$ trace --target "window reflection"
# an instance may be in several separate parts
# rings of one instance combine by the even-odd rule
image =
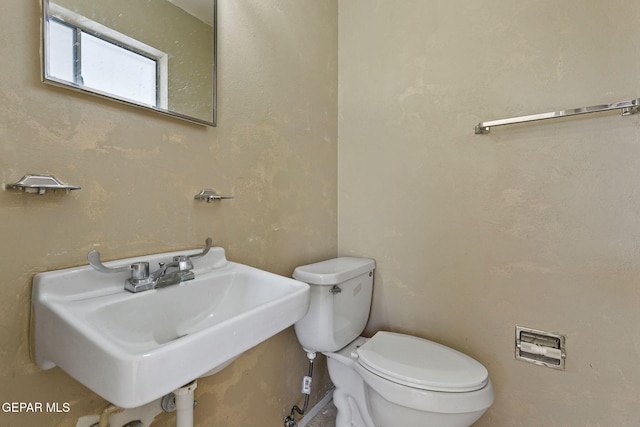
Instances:
[[[158,83],[158,78],[166,78],[166,73],[161,68],[161,58],[166,55],[153,48],[137,42],[135,47],[128,43],[130,38],[109,29],[111,40],[105,37],[90,34],[84,29],[72,22],[63,22],[57,19],[51,19],[49,30],[50,44],[57,54],[52,56],[49,66],[49,71],[52,77],[68,81],[82,88],[88,88],[154,107],[167,107],[161,103],[164,98],[161,92],[163,85]],[[87,25],[86,17],[82,22]]]
[[[215,126],[215,90],[216,86],[215,37],[215,0],[202,0],[202,10],[190,10],[184,5],[165,0],[130,1],[126,0],[43,0],[43,24],[43,81],[57,85],[68,86],[87,92],[123,101],[199,123]]]

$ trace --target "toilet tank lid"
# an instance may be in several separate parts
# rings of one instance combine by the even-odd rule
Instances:
[[[298,267],[294,270],[293,278],[309,284],[318,285],[334,285],[338,284],[375,269],[375,262],[373,259],[349,257],[341,257]]]

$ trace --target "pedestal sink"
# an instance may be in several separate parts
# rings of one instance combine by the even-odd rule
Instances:
[[[150,402],[198,378],[224,366],[247,350],[292,325],[307,313],[309,301],[308,284],[227,260],[223,248],[214,247],[204,256],[193,261],[195,279],[161,289],[154,289],[134,294],[123,289],[128,273],[104,274],[88,266],[41,273],[34,277],[32,303],[36,363],[44,370],[58,366],[71,376],[108,401],[123,408],[137,407]],[[115,267],[141,261],[148,261],[152,266],[159,262],[170,262],[175,255],[191,255],[192,251],[159,254],[110,262],[104,265]]]

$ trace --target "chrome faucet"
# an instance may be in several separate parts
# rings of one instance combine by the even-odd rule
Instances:
[[[181,255],[174,257],[173,262],[167,264],[163,263],[159,263],[159,269],[149,275],[149,280],[155,284],[154,288],[160,288],[180,283],[184,281],[195,279],[195,276],[192,270],[194,267],[189,256]],[[176,271],[170,272],[171,273],[166,272],[171,268],[176,268]],[[125,283],[125,288],[127,288],[127,283]]]
[[[190,255],[179,255],[174,257],[172,262],[168,263],[159,263],[159,269],[149,274],[149,262],[138,262],[118,268],[111,268],[106,266],[101,262],[99,252],[95,250],[89,251],[88,256],[89,264],[96,270],[105,273],[114,273],[131,271],[131,277],[125,280],[124,288],[128,291],[135,293],[153,289],[165,287],[181,283],[195,278],[193,271],[194,266],[191,260],[206,255],[210,249],[212,244],[212,238],[207,238],[205,242],[205,247],[201,253]],[[167,270],[176,268],[175,271],[169,272]]]

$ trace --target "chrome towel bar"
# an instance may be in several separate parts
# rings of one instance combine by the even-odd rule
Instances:
[[[530,115],[518,117],[497,120],[481,122],[475,127],[475,134],[488,134],[492,127],[556,118],[566,117],[590,113],[602,112],[620,109],[623,116],[631,115],[640,111],[640,98],[636,98],[631,100],[608,104],[579,108],[568,110]]]

